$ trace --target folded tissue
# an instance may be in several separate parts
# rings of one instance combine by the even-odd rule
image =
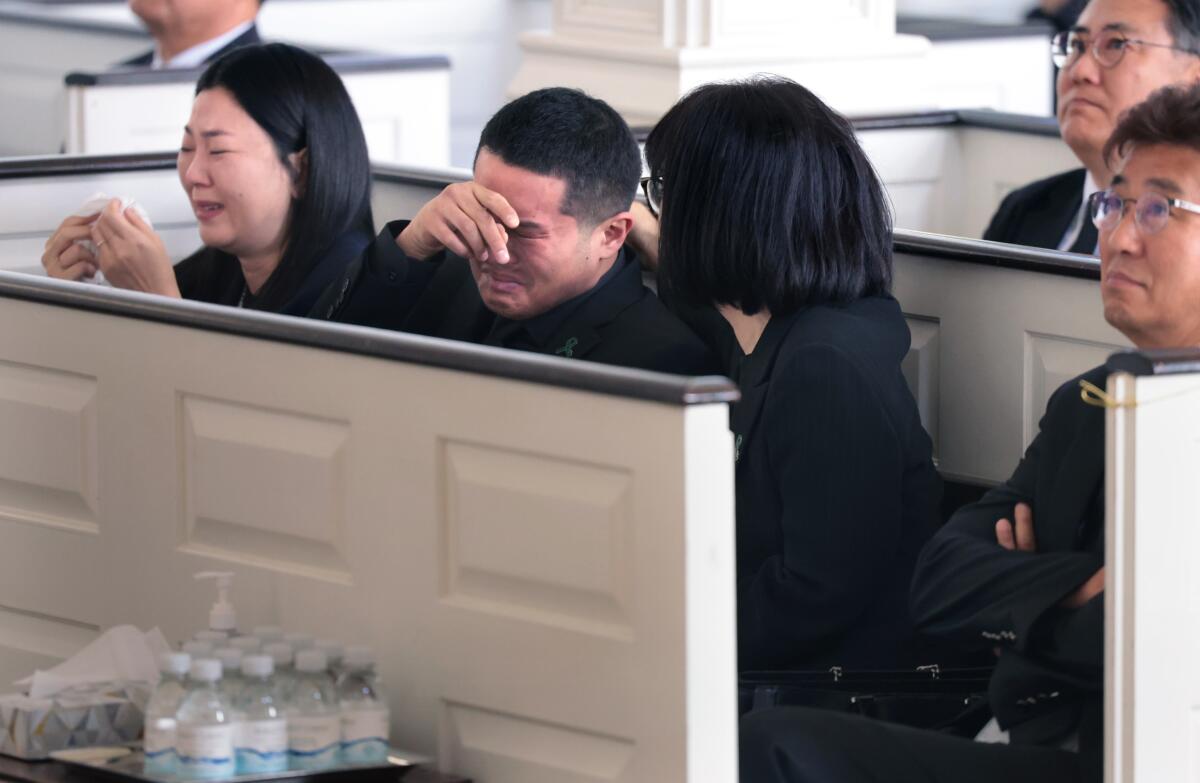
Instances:
[[[31,760],[46,758],[51,751],[66,748],[118,744],[136,741],[142,734],[144,707],[158,675],[157,659],[160,653],[169,651],[169,646],[158,628],[146,633],[131,626],[118,626],[108,631],[63,663],[47,671],[39,671],[15,684],[25,692],[0,696],[0,753]]]
[[[79,217],[88,217],[100,213],[114,197],[104,192],[97,192],[88,198],[72,216]],[[149,227],[154,228],[146,211],[137,201],[130,197],[119,197],[122,212],[133,210]],[[75,240],[75,244],[81,245],[95,257],[99,257],[98,249],[91,238]],[[87,281],[98,284],[107,284],[102,272],[98,272]]]

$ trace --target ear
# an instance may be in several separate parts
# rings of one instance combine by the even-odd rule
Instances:
[[[292,196],[294,200],[303,196],[306,190],[308,175],[308,152],[306,148],[288,155],[288,162],[292,176]]]
[[[593,238],[597,250],[601,255],[614,254],[619,251],[624,244],[634,224],[634,219],[632,211],[626,211],[617,214],[601,222],[594,231]]]

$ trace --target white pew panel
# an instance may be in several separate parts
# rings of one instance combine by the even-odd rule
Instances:
[[[736,776],[732,439],[727,429],[728,383],[695,384],[683,379],[181,302],[0,273],[0,421],[13,436],[0,443],[0,606],[0,648],[35,615],[58,638],[121,622],[162,626],[170,639],[182,639],[203,624],[211,597],[189,574],[216,567],[237,573],[234,597],[242,627],[268,622],[374,646],[381,656],[397,742],[436,754],[444,766],[491,782],[541,779],[727,781]],[[45,658],[67,651],[61,642],[38,646]],[[712,402],[682,405],[694,393]]]

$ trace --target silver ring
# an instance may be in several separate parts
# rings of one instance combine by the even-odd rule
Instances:
[[[95,243],[97,248],[98,248],[104,245],[104,244],[108,241],[104,239],[100,240]]]

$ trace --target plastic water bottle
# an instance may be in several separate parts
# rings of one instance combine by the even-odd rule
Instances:
[[[243,681],[241,673],[241,666],[243,655],[242,651],[233,647],[223,647],[213,651],[213,657],[220,661],[222,665],[222,675],[219,687],[221,693],[229,705],[234,704],[243,685]]]
[[[283,640],[284,632],[279,626],[269,625],[261,625],[254,628],[252,635],[263,641],[263,645]]]
[[[190,655],[193,660],[206,657],[211,657],[214,648],[211,642],[191,640],[181,644],[181,650]]]
[[[262,646],[262,641],[258,638],[254,636],[241,636],[229,640],[228,646],[242,651],[243,656],[260,653]]]
[[[292,645],[294,651],[298,652],[305,649],[312,649],[314,646],[314,641],[311,635],[303,633],[288,633],[283,636],[283,641]]]
[[[314,643],[314,649],[320,650],[326,654],[328,670],[331,677],[335,683],[341,675],[342,671],[342,663],[344,652],[344,647],[340,642],[330,639],[317,639]]]
[[[293,667],[294,655],[291,645],[285,642],[276,642],[265,645],[262,653],[269,656],[273,659],[274,669],[274,681],[278,703],[286,703],[290,697],[295,680]]]
[[[223,699],[218,688],[221,675],[221,662],[215,659],[201,659],[192,661],[190,672],[192,684],[176,715],[176,750],[177,756],[176,777],[190,780],[210,780],[230,777],[235,773],[234,748],[235,725],[230,705]]]
[[[224,631],[207,629],[198,631],[193,635],[193,639],[197,641],[207,642],[215,647],[218,646],[224,646],[227,642],[229,638],[229,634]]]
[[[386,762],[389,751],[389,735],[390,713],[385,699],[380,691],[374,665],[374,658],[369,649],[362,647],[350,647],[346,652],[343,663],[344,671],[338,683],[338,696],[341,714],[342,736],[341,754],[343,763],[366,765]]]
[[[282,772],[288,769],[288,732],[284,706],[277,698],[272,678],[274,663],[269,655],[251,655],[242,659],[243,688],[235,704],[240,719],[240,727],[236,743],[236,767],[238,775]]]
[[[185,653],[164,653],[159,660],[161,677],[146,706],[144,732],[144,772],[150,776],[168,776],[174,774],[176,765],[175,751],[176,739],[176,725],[175,716],[187,692],[185,680],[190,667],[190,656]]]
[[[324,769],[337,765],[340,756],[341,719],[336,697],[336,691],[328,675],[325,654],[318,650],[301,650],[296,657],[297,678],[287,708],[290,763],[293,769]]]

